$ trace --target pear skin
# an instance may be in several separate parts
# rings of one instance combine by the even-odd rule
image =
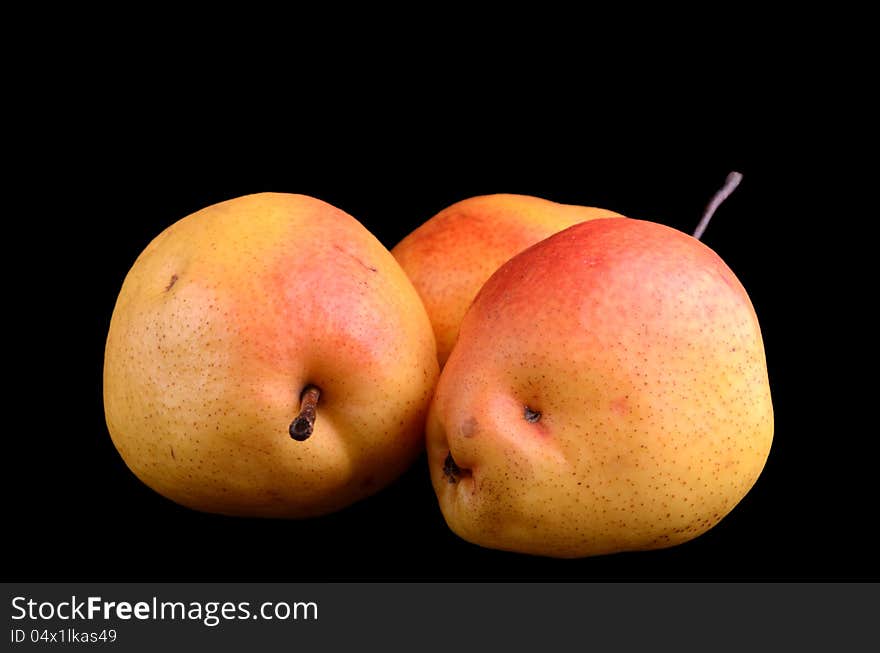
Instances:
[[[379,490],[403,472],[422,448],[424,419],[439,371],[431,325],[415,290],[391,254],[356,219],[324,202],[301,195],[266,193],[237,198],[203,209],[170,226],[148,245],[125,278],[111,320],[104,360],[104,406],[109,433],[122,458],[138,478],[162,495],[193,509],[230,515],[301,518],[333,512]],[[309,398],[308,387],[319,388],[312,429],[301,441],[293,439],[291,425]]]
[[[465,199],[445,209],[417,228],[392,249],[392,253],[409,276],[425,305],[434,330],[441,368],[445,363],[457,337],[460,324],[470,304],[488,278],[505,262],[519,252],[553,234],[577,223],[599,218],[620,217],[615,213],[605,209],[561,204],[530,196],[507,194],[496,194]]]
[[[512,258],[489,279],[466,314],[455,346],[442,373],[428,419],[428,455],[433,484],[446,522],[462,538],[485,547],[565,558],[668,547],[685,542],[709,530],[734,508],[756,482],[770,451],[773,434],[773,414],[763,342],[758,320],[748,295],[729,267],[709,248],[692,237],[662,225],[625,218],[595,220],[568,228]]]

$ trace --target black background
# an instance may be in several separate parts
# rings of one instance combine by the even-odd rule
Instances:
[[[402,93],[380,102],[377,89],[326,99],[318,94],[257,93],[247,114],[219,111],[225,96],[218,88],[148,103],[149,93],[91,95],[87,88],[43,124],[50,136],[37,142],[21,165],[24,176],[8,247],[26,260],[10,276],[10,302],[16,302],[12,356],[22,361],[7,410],[23,417],[7,434],[6,575],[22,580],[203,580],[711,578],[715,579],[862,578],[879,576],[868,531],[875,512],[872,457],[874,433],[859,423],[863,405],[852,385],[859,385],[839,367],[844,339],[859,339],[855,327],[839,330],[841,314],[854,324],[852,308],[831,276],[847,266],[840,246],[844,217],[827,202],[839,159],[827,157],[827,135],[758,88],[721,90],[669,108],[675,89],[639,89],[633,98],[589,98],[542,87],[458,91],[440,80],[419,96]],[[561,202],[599,206],[691,232],[710,196],[734,168],[746,176],[740,188],[721,209],[702,239],[728,262],[749,292],[763,328],[776,417],[776,434],[769,461],[757,485],[722,523],[697,540],[669,550],[560,561],[480,549],[459,539],[444,525],[422,458],[394,486],[337,514],[304,522],[239,519],[196,513],[160,497],[133,477],[113,448],[103,418],[101,379],[104,340],[117,293],[130,265],[149,240],[174,221],[205,206],[246,193],[270,190],[314,195],[354,215],[389,248],[443,207],[473,195],[500,192],[530,194]]]

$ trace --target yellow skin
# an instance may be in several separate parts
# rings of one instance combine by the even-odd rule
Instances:
[[[428,418],[428,456],[433,484],[448,525],[464,539],[488,547],[556,557],[579,557],[622,551],[662,548],[685,542],[710,529],[740,501],[757,480],[769,453],[773,430],[773,415],[763,344],[757,318],[745,290],[719,256],[694,238],[659,224],[619,218],[576,225],[521,253],[499,269],[485,285],[465,317],[457,343],[443,371]],[[448,453],[462,472],[443,473]],[[526,420],[526,407],[541,414],[537,421]]]
[[[142,481],[168,498],[195,509],[226,514],[274,517],[306,517],[334,511],[376,491],[398,476],[421,450],[425,414],[439,373],[430,322],[413,287],[390,253],[354,218],[328,204],[306,196],[267,193],[238,198],[206,208],[175,223],[156,238],[139,257],[124,281],[112,318],[105,352],[104,397],[106,420],[114,443],[128,466]],[[310,383],[322,389],[312,436],[304,442],[292,441],[287,429],[300,410],[300,392]]]
[[[412,281],[424,303],[433,326],[441,369],[445,363],[457,338],[460,324],[469,306],[486,280],[505,262],[521,251],[553,234],[577,223],[599,218],[620,217],[616,213],[604,209],[561,204],[530,196],[499,194],[470,198],[448,207],[416,229],[391,250],[393,254]]]

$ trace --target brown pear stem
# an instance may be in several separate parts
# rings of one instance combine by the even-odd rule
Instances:
[[[732,171],[728,175],[722,188],[717,191],[709,202],[697,227],[694,232],[693,237],[699,240],[702,236],[709,222],[717,209],[737,187],[741,181],[743,176],[740,172]]]
[[[299,415],[290,423],[289,432],[291,438],[297,441],[304,441],[312,435],[316,414],[317,404],[321,394],[320,389],[312,385],[308,385],[304,390],[301,396],[301,406]]]

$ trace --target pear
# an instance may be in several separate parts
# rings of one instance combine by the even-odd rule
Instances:
[[[192,509],[230,515],[300,518],[333,512],[379,490],[401,474],[423,447],[423,423],[439,370],[430,322],[415,290],[391,254],[353,217],[317,199],[300,195],[266,193],[237,198],[203,209],[170,226],[149,244],[126,276],[111,319],[104,360],[104,406],[109,433],[122,458],[138,478],[164,496]]]
[[[436,336],[439,364],[444,365],[457,338],[459,327],[467,309],[481,287],[498,267],[519,252],[553,234],[577,223],[599,218],[620,217],[615,213],[605,209],[561,204],[530,196],[507,194],[496,194],[463,200],[445,209],[417,228],[392,249],[392,253],[409,276],[427,309]]]
[[[668,547],[690,540],[710,529],[734,508],[756,481],[769,454],[773,432],[773,414],[763,342],[758,320],[746,291],[722,259],[695,238],[657,223],[614,217],[574,225],[515,256],[489,279],[466,314],[455,346],[443,370],[429,414],[427,430],[430,471],[442,512],[452,530],[468,541],[491,548],[565,558]]]

